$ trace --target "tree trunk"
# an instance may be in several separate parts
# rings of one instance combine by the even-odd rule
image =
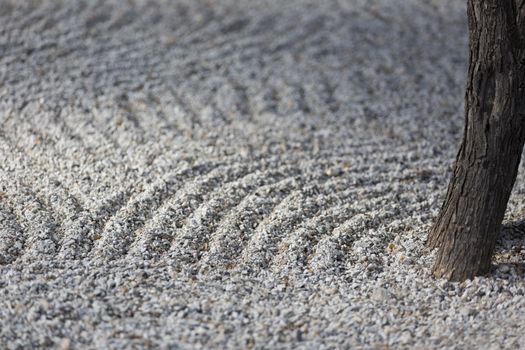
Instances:
[[[457,157],[453,175],[440,214],[430,232],[427,244],[432,248],[439,247],[433,272],[436,277],[444,277],[456,282],[489,272],[495,243],[500,230],[506,207],[517,173],[525,137],[525,0],[468,0],[468,21],[470,42],[469,46],[470,54],[468,76],[465,99],[465,126],[463,138]]]

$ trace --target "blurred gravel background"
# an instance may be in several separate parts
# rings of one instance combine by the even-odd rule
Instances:
[[[0,1],[0,348],[124,349],[152,347],[170,349],[240,349],[439,348],[474,349],[525,348],[524,218],[525,181],[522,168],[507,214],[492,275],[455,285],[429,277],[432,255],[424,250],[425,235],[440,207],[463,126],[463,93],[468,55],[464,0],[304,1],[300,0],[54,1]]]

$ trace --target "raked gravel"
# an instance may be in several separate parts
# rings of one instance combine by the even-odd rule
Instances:
[[[463,97],[468,53],[467,46],[465,0],[327,0],[27,1],[1,0],[0,5],[0,349],[120,349],[145,348],[184,349],[387,349],[478,349],[525,348],[525,303],[524,172],[521,166],[490,275],[462,283],[450,283],[430,277],[432,254],[424,249],[425,236],[440,207],[463,126]]]

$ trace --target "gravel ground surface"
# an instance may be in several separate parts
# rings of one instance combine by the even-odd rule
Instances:
[[[458,285],[429,277],[432,255],[423,248],[426,235],[441,203],[463,126],[463,93],[468,55],[464,1],[440,0],[345,1],[341,0],[14,1],[0,0],[0,348],[123,349],[152,347],[170,349],[239,349],[440,348],[473,349],[525,348],[525,273],[524,174],[523,165],[507,213],[491,275]]]

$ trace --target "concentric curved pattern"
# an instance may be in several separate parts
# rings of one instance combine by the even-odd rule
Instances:
[[[493,281],[481,279],[463,287],[450,287],[427,277],[431,257],[423,249],[426,232],[438,210],[462,127],[462,99],[467,55],[465,13],[462,1],[404,0],[260,0],[140,0],[24,1],[4,0],[0,2],[0,344],[9,348],[306,348],[468,347],[482,343],[501,347],[524,346],[523,300],[512,299],[524,290],[521,245],[524,181],[519,177],[495,260],[507,274],[494,273]],[[496,312],[478,305],[503,304]],[[468,318],[479,320],[466,327]]]

